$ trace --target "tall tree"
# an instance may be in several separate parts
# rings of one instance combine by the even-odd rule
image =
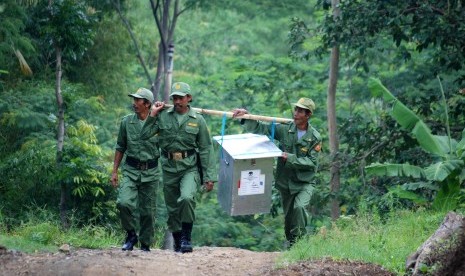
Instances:
[[[185,5],[181,8],[181,0],[149,0],[150,5],[157,29],[159,37],[157,58],[157,66],[155,78],[150,77],[149,70],[143,57],[140,48],[130,24],[128,20],[124,15],[122,9],[121,4],[119,0],[114,0],[113,4],[130,35],[136,50],[139,61],[142,66],[155,98],[157,100],[160,94],[164,101],[168,100],[171,83],[173,67],[174,43],[174,34],[177,22],[179,16],[187,10],[193,7],[199,1],[193,0],[186,1]]]
[[[48,3],[41,2],[37,8],[38,13],[36,18],[39,18],[36,25],[39,43],[44,47],[44,50],[55,56],[55,93],[57,108],[57,146],[56,163],[58,171],[62,170],[63,151],[65,136],[65,106],[62,94],[62,73],[63,59],[76,59],[82,56],[92,43],[92,31],[93,16],[87,13],[87,6],[82,1],[68,0],[49,0]],[[64,227],[68,227],[67,214],[67,191],[65,183],[61,179],[57,179],[61,187],[60,204],[60,214],[62,223]]]
[[[338,154],[339,152],[339,142],[337,132],[336,105],[336,95],[338,79],[339,63],[339,46],[337,41],[333,41],[333,45],[331,51],[329,77],[329,83],[327,93],[327,118],[328,122],[329,144],[331,160],[330,169],[330,189],[334,197],[331,204],[331,217],[336,220],[339,216],[340,210],[339,205],[338,194],[340,187],[340,163]],[[331,0],[333,15],[336,21],[340,18],[339,0]]]

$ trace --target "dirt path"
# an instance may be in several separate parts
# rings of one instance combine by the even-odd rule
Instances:
[[[203,275],[285,275],[289,276],[306,275],[392,275],[377,266],[357,263],[324,261],[308,262],[293,265],[280,270],[274,268],[275,260],[279,252],[254,252],[235,248],[217,247],[200,247],[194,249],[193,253],[183,254],[170,251],[157,249],[147,252],[136,250],[129,252],[124,252],[119,248],[104,250],[96,250],[84,249],[72,250],[68,253],[57,253],[25,254],[6,250],[0,251],[0,275],[36,275],[40,276],[45,275],[49,276],[58,275],[74,276],[81,275],[95,275],[99,276],[114,275],[186,275],[190,276]]]

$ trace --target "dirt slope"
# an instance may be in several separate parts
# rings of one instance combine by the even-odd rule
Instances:
[[[154,249],[150,252],[144,252],[137,250],[130,252],[124,252],[117,248],[106,250],[72,249],[69,253],[55,253],[25,254],[4,249],[0,251],[0,276],[21,275],[64,275],[68,276],[83,275],[96,275],[100,276],[115,275],[184,275],[192,276],[201,275],[286,275],[290,276],[305,275],[392,275],[379,267],[373,265],[349,262],[334,262],[327,260],[300,263],[278,270],[274,269],[274,262],[279,252],[254,252],[235,248],[215,247],[194,248],[194,252],[186,254],[175,253],[171,251]]]

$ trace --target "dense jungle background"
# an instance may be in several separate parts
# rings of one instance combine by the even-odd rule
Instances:
[[[157,99],[168,101],[165,88],[172,81],[188,82],[193,89],[193,107],[228,111],[237,107],[245,107],[253,114],[292,118],[292,103],[303,97],[311,97],[317,106],[310,123],[322,134],[323,142],[318,181],[309,211],[311,215],[310,233],[316,233],[361,214],[373,214],[383,222],[399,210],[413,212],[421,210],[443,214],[452,210],[462,212],[465,205],[465,130],[465,21],[465,1],[348,1],[308,0],[274,1],[181,0],[177,1],[1,0],[0,9],[0,234],[9,235],[30,232],[36,242],[53,243],[53,235],[64,229],[83,229],[87,235],[123,237],[115,205],[116,193],[109,183],[119,122],[124,115],[131,113],[132,100],[127,95],[142,87],[151,88]],[[269,214],[230,217],[218,205],[216,187],[213,192],[199,195],[193,237],[197,246],[228,246],[258,251],[279,251],[285,249],[282,211],[277,193],[273,192],[273,204]],[[166,219],[162,191],[159,187],[156,210],[157,232],[156,247],[163,247]],[[205,115],[212,136],[222,135],[222,118]],[[238,121],[227,119],[224,135],[243,133]]]

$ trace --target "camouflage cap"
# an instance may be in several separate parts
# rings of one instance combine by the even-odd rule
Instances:
[[[294,105],[294,106],[309,110],[313,113],[315,109],[315,104],[312,99],[306,98],[300,98],[297,103],[292,104]]]
[[[190,86],[186,83],[182,82],[177,82],[173,84],[171,88],[171,93],[169,96],[171,97],[175,95],[177,95],[183,97],[189,94],[190,96],[191,94],[191,90]]]
[[[127,95],[134,98],[139,98],[146,99],[151,103],[153,103],[154,99],[153,93],[149,90],[145,88],[140,88],[135,92],[137,93],[129,94]]]

